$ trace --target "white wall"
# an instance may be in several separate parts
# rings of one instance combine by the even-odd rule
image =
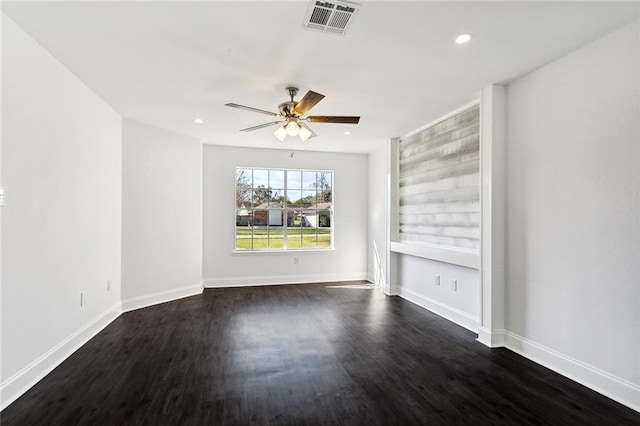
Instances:
[[[397,254],[397,281],[396,290],[400,296],[444,317],[470,330],[477,332],[479,323],[479,270],[429,259],[403,254]],[[440,276],[440,285],[436,285],[435,275]],[[451,282],[456,279],[457,285]]]
[[[181,297],[200,293],[202,289],[202,267],[201,240],[202,236],[201,199],[202,166],[201,147],[199,139],[185,136],[127,119],[123,125],[123,140],[122,293],[124,310],[128,310]]]
[[[509,335],[508,345],[596,389],[640,410],[640,22],[635,22],[509,85],[507,90],[506,207],[507,258],[506,325]]]
[[[7,190],[7,204],[2,208],[2,267],[1,354],[2,408],[11,402],[120,313],[121,177],[121,117],[9,19],[2,14],[2,184]],[[80,306],[80,293],[85,295],[85,306]],[[107,280],[112,284],[107,292]]]
[[[338,154],[307,151],[296,152],[292,159],[288,150],[252,149],[210,145],[204,145],[203,213],[204,217],[204,278],[206,286],[231,286],[333,281],[367,279],[367,156],[360,154]],[[249,253],[233,254],[235,222],[235,170],[236,166],[275,168],[334,170],[334,240],[335,250],[327,251],[271,253]],[[294,264],[293,257],[299,257],[299,264]]]

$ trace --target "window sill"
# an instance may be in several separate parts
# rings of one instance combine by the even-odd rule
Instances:
[[[331,252],[336,251],[336,248],[318,248],[314,249],[299,249],[277,250],[232,250],[230,254],[234,255],[289,255],[293,253],[297,255],[303,253],[310,253]]]

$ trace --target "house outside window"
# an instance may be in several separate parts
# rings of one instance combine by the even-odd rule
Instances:
[[[236,218],[235,251],[275,251],[333,249],[333,172],[326,170],[299,170],[238,167],[236,171],[236,197],[235,212]]]

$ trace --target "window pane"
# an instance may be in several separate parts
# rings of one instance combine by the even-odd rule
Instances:
[[[251,216],[252,218],[251,210],[247,209],[238,209],[236,213],[236,226],[240,227],[241,226],[250,226],[252,223]]]
[[[267,225],[271,226],[282,227],[283,225],[283,210],[271,209],[266,211],[266,215]]]
[[[269,184],[268,186],[272,188],[284,189],[284,179],[285,181],[284,174],[284,170],[269,170]]]
[[[301,236],[298,232],[298,234],[291,235],[291,233],[288,233],[287,238],[287,249],[298,249],[302,248],[302,243]]]
[[[255,210],[253,216],[253,225],[257,227],[262,227],[267,225],[268,221],[268,211],[266,210]]]
[[[316,204],[316,191],[314,190],[305,190],[303,191],[302,192],[302,196],[303,204],[306,206],[312,206]]]
[[[332,173],[330,172],[323,171],[317,173],[317,182],[318,186],[316,186],[320,189],[325,189],[323,188],[331,189],[332,185]]]
[[[304,230],[306,231],[304,235],[303,236],[303,248],[309,248],[316,247],[317,243],[316,244],[317,238],[317,234],[315,233],[315,229],[311,230]]]
[[[265,250],[269,248],[268,245],[269,239],[267,238],[254,238],[253,241],[253,250]]]
[[[236,207],[240,207],[247,206],[251,203],[251,190],[250,190],[252,183],[252,171],[249,169],[236,169]]]
[[[318,172],[317,189],[318,187],[318,202],[321,203],[332,202],[332,172]]]
[[[302,210],[300,210],[298,215],[297,216],[299,226],[305,228],[313,226],[311,222],[309,221],[308,217],[312,211],[310,211],[306,209]]]
[[[283,244],[283,229],[281,228],[270,228],[269,231],[269,248],[272,249],[281,249],[284,247]]]
[[[325,205],[318,208],[326,208],[330,207],[332,200],[332,190],[325,190],[318,193],[318,202],[319,204],[323,204]]]
[[[239,208],[246,207],[250,207],[251,205],[251,189],[247,188],[245,189],[237,189],[236,192],[236,207]]]
[[[297,228],[301,227],[302,225],[301,221],[303,216],[301,210],[292,210],[288,211],[288,221],[287,226]]]
[[[284,189],[273,189],[271,193],[270,200],[270,202],[275,203],[277,203],[281,208],[282,206],[283,208],[285,199],[284,198]],[[273,205],[272,205],[269,207],[277,207]]]
[[[318,247],[321,248],[330,248],[331,246],[331,235],[329,234],[318,234]]]
[[[305,213],[305,220],[306,218],[305,225],[306,227],[310,227],[314,228],[318,227],[318,218],[317,211],[313,210],[307,210]]]
[[[287,220],[286,222],[286,226],[289,227],[295,227],[296,217],[296,212],[292,210],[288,210],[286,213]],[[300,224],[296,225],[299,226],[299,225]]]
[[[302,189],[302,172],[300,171],[287,171],[287,189],[290,190]],[[296,199],[294,199],[290,197],[290,200],[294,201]]]
[[[331,214],[330,210],[322,210],[318,212],[318,227],[325,228],[330,228],[331,226]]]
[[[255,207],[264,208],[268,208],[268,203],[271,197],[272,191],[266,187],[261,186],[253,189],[253,202]]]
[[[237,237],[236,240],[236,249],[239,250],[251,250],[252,248],[252,239],[249,235],[249,237]]]
[[[322,191],[319,191],[318,194],[317,198],[318,204],[324,204],[321,206],[318,207],[320,208],[329,208],[331,204],[332,198],[332,191],[330,190],[326,190]]]
[[[303,171],[303,176],[302,189],[315,189],[316,187],[316,173],[315,171],[311,172],[307,171]]]
[[[251,250],[252,248],[252,227],[245,225],[240,226],[236,226],[236,249]]]
[[[266,188],[270,185],[268,179],[269,175],[268,170],[257,169],[253,169],[253,188],[256,188],[261,187]]]
[[[293,190],[287,189],[287,197],[291,205],[299,205],[301,202],[302,195],[302,191],[298,190]]]

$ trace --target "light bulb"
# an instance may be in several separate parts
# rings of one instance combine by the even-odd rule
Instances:
[[[286,126],[286,131],[287,135],[292,136],[296,136],[299,134],[300,128],[298,124],[294,121],[290,121]]]
[[[281,126],[273,133],[275,137],[279,139],[282,142],[285,138],[287,134],[287,132],[284,125],[282,126]]]

